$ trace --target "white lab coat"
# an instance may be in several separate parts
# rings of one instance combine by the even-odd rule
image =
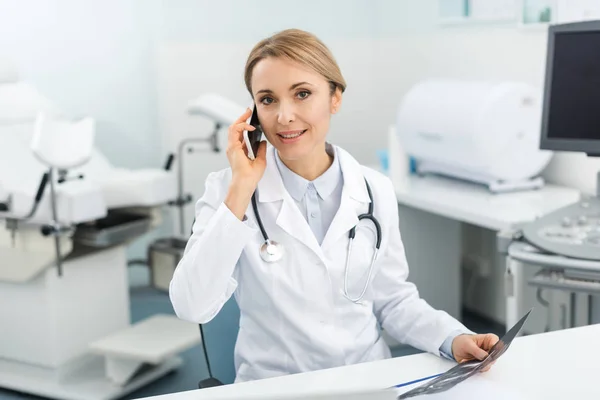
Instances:
[[[362,166],[349,154],[338,147],[344,183],[340,207],[320,247],[295,202],[285,189],[274,159],[274,149],[269,147],[267,153],[267,168],[258,185],[258,209],[268,236],[285,247],[285,255],[281,261],[269,264],[260,259],[259,249],[264,241],[250,204],[244,222],[235,217],[223,203],[230,183],[231,170],[227,169],[208,175],[204,194],[196,204],[196,218],[191,236],[170,285],[170,297],[175,311],[179,318],[197,323],[210,322],[233,293],[240,308],[240,328],[235,350],[236,382],[265,378],[388,358],[391,352],[380,334],[378,323],[397,340],[436,355],[446,338],[455,330],[468,330],[445,312],[435,310],[419,297],[417,288],[407,280],[409,271],[399,230],[397,201],[391,180],[380,173]],[[344,274],[348,243],[348,231],[358,223],[358,215],[367,212],[369,199],[363,176],[369,181],[374,199],[374,212],[382,227],[382,243],[371,282],[362,303],[357,305],[343,296]],[[362,221],[357,230],[350,262],[349,285],[351,298],[359,295],[364,284],[374,249],[374,229],[370,222]]]

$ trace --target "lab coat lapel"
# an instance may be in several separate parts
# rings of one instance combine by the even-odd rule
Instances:
[[[325,251],[337,241],[340,236],[348,234],[349,230],[358,224],[358,209],[361,204],[349,196],[345,187],[343,189],[340,207],[335,215],[329,228],[323,240],[322,249]]]
[[[337,146],[337,153],[340,158],[340,164],[344,181],[340,206],[326,234],[322,244],[323,251],[325,251],[331,246],[343,235],[348,235],[349,230],[358,224],[358,215],[368,212],[368,204],[370,201],[366,187],[362,168],[358,162],[348,153]]]
[[[303,244],[314,252],[318,256],[323,260],[323,253],[312,231],[292,198],[286,190],[276,164],[274,148],[270,146],[267,153],[267,166],[264,175],[258,185],[258,198],[259,202],[271,202],[281,200],[282,204],[276,219],[276,224],[289,235]],[[277,241],[277,238],[269,236],[272,240]]]
[[[296,204],[293,203],[293,200],[289,194],[285,192],[282,206],[276,221],[277,225],[283,229],[287,233],[292,236],[313,251],[319,258],[323,259],[323,253],[321,248],[308,224],[302,215]]]

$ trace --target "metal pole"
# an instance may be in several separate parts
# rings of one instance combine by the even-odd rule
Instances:
[[[189,199],[184,198],[183,189],[183,155],[185,147],[186,146],[191,143],[198,143],[207,142],[212,144],[212,152],[219,152],[219,150],[217,139],[218,132],[222,126],[217,123],[211,135],[206,138],[188,138],[183,140],[179,143],[177,155],[178,169],[178,198],[176,204],[179,209],[179,217],[180,233],[183,237],[185,228],[184,207],[189,201]]]
[[[53,175],[54,173],[54,169],[50,167],[49,173],[50,187],[51,191],[51,195],[52,219],[53,233],[55,244],[56,258],[58,273],[58,277],[62,276],[62,263],[61,258],[60,239],[59,235],[60,229],[58,221],[56,200],[55,189],[55,184]]]

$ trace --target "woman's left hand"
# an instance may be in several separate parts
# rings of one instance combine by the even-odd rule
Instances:
[[[478,334],[474,335],[464,334],[456,337],[452,343],[452,352],[455,359],[458,363],[474,360],[483,360],[488,356],[488,352],[499,340],[498,336],[494,334]],[[488,371],[494,363],[491,363],[484,368],[482,372]]]

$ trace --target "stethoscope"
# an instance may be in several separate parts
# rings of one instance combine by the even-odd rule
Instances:
[[[371,279],[374,265],[381,245],[381,227],[378,221],[374,215],[374,202],[371,189],[365,178],[365,181],[370,201],[367,213],[358,216],[359,224],[361,220],[370,220],[376,228],[376,236],[374,253],[372,257],[366,282],[360,294],[356,299],[349,296],[347,284],[349,267],[349,262],[356,231],[358,224],[349,231],[349,241],[347,254],[346,258],[344,280],[344,296],[354,303],[360,303],[365,294]],[[267,234],[258,211],[255,192],[252,196],[252,204],[254,213],[262,235],[265,241],[261,246],[259,252],[262,259],[268,263],[273,263],[282,259],[285,251],[283,245],[270,239]]]

